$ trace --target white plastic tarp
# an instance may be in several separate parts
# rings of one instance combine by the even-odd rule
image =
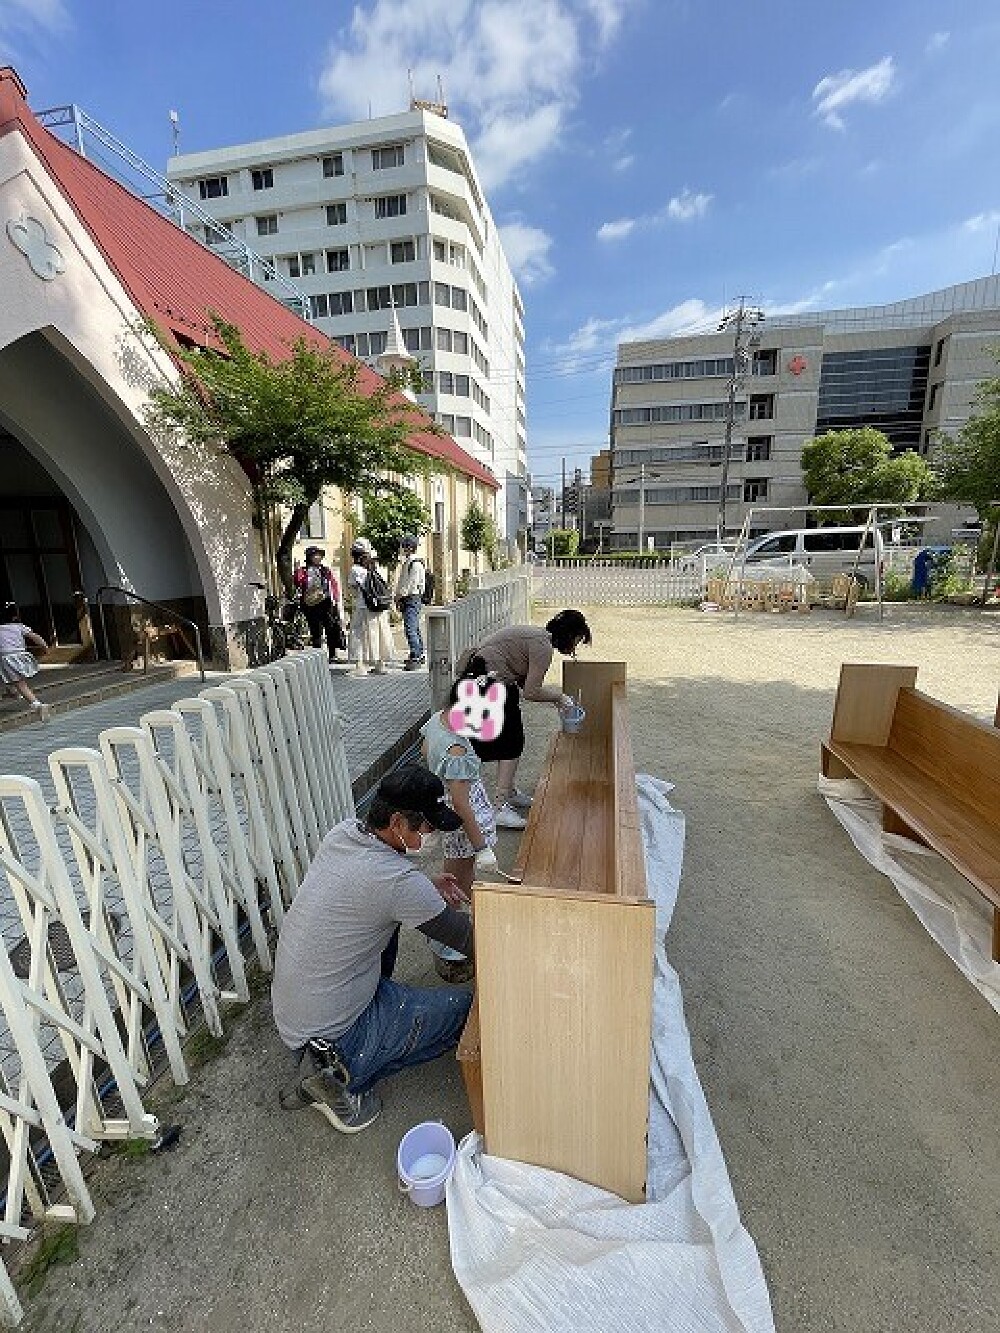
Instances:
[[[684,818],[665,798],[671,785],[642,775],[637,780],[649,890],[657,909],[647,1203],[632,1206],[611,1194],[558,1173],[481,1153],[478,1135],[470,1134],[460,1145],[456,1167],[448,1186],[448,1216],[453,1270],[485,1333],[604,1333],[625,1328],[631,1333],[774,1333],[769,1297],[754,1242],[741,1224],[723,1155],[693,1061],[678,978],[667,961],[662,942],[676,903],[684,847]]]
[[[860,781],[853,779],[831,779],[819,776],[818,789],[863,856],[876,869],[887,875],[931,936],[991,1004],[1000,1013],[1000,964],[992,959],[992,911],[975,889],[957,876],[935,873],[942,861],[934,851],[904,837],[882,831],[880,804]]]

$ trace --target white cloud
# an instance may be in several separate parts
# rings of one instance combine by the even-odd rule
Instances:
[[[925,49],[928,55],[933,55],[938,53],[944,49],[949,43],[951,34],[947,31],[935,31],[928,39]]]
[[[681,194],[672,198],[667,207],[667,215],[671,220],[684,222],[700,218],[705,215],[712,200],[713,196],[709,194],[699,193],[692,193],[686,186]]]
[[[485,188],[498,188],[559,144],[569,113],[579,100],[581,84],[597,53],[611,43],[632,0],[370,0],[356,5],[350,22],[331,46],[318,84],[324,114],[362,117],[400,112],[409,105],[410,73],[416,96],[436,97],[438,75],[453,114],[467,132]]]
[[[624,218],[603,223],[598,229],[596,235],[599,240],[611,242],[625,239],[638,229],[647,229],[657,227],[667,222],[687,222],[704,217],[713,198],[711,194],[692,192],[685,187],[681,194],[672,198],[664,208],[657,212],[632,218]]]
[[[22,39],[35,46],[42,40],[71,28],[71,20],[63,0],[0,0],[0,63],[13,62],[23,57],[18,45]]]
[[[891,56],[886,56],[880,61],[860,71],[847,69],[825,77],[818,82],[812,93],[816,113],[829,127],[841,130],[845,128],[842,112],[855,103],[877,104],[884,100],[892,88],[895,76],[895,66]]]
[[[1000,211],[995,210],[980,213],[969,218],[962,222],[961,227],[963,231],[974,234],[984,232],[994,233],[1000,224]]]
[[[554,271],[549,255],[554,239],[543,230],[518,221],[512,221],[499,228],[504,251],[515,275],[523,286],[531,286],[551,276]]]
[[[711,308],[699,298],[690,298],[641,323],[622,327],[617,341],[644,341],[664,338],[687,332],[703,332],[714,330],[723,312],[720,307]]]
[[[621,172],[626,170],[634,164],[635,158],[634,154],[625,154],[615,160],[612,165],[614,170]]]
[[[614,241],[624,239],[632,232],[636,225],[636,219],[626,218],[605,223],[600,226],[597,232],[598,239],[605,241]]]

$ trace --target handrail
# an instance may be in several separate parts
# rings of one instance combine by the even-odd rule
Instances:
[[[105,615],[103,593],[118,593],[131,600],[156,609],[168,617],[193,630],[195,639],[196,659],[202,683],[206,680],[203,651],[200,630],[196,622],[163,605],[116,585],[103,585],[96,591],[95,602],[98,610],[104,649],[106,657],[110,661],[110,648]]]

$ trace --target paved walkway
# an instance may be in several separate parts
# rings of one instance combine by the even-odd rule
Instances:
[[[360,782],[407,735],[426,718],[430,710],[429,679],[426,672],[392,671],[383,676],[354,676],[334,671],[332,676],[337,703],[348,724],[345,731],[345,747],[351,778]],[[48,795],[53,795],[47,761],[50,752],[64,746],[96,746],[99,733],[109,727],[136,725],[143,713],[171,706],[176,700],[196,695],[202,687],[197,677],[186,677],[135,691],[65,713],[55,713],[48,722],[0,735],[0,773],[27,776],[38,780]],[[223,673],[209,673],[206,684],[224,684],[230,677]]]

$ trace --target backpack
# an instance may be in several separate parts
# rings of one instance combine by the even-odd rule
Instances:
[[[422,604],[427,605],[433,604],[435,592],[435,577],[432,571],[425,564],[425,571],[424,586],[421,596],[421,600]]]
[[[387,611],[393,603],[389,588],[384,578],[374,569],[370,569],[367,578],[361,589],[362,596],[367,608],[374,613],[381,613]]]

